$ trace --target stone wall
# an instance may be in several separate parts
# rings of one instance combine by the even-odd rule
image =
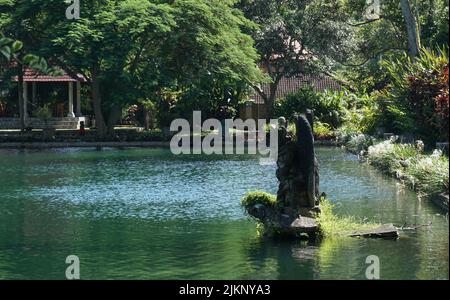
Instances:
[[[257,120],[260,119],[266,119],[267,114],[266,113],[266,108],[264,104],[257,104],[253,102],[248,102],[239,106],[239,115],[240,119],[244,120],[251,119]]]
[[[47,126],[43,120],[35,118],[28,118],[27,121],[28,126],[34,129],[41,129],[47,127],[58,129],[68,129],[75,130],[79,129],[80,124],[81,120],[88,124],[88,117],[82,117],[72,118],[66,117],[68,118],[53,118],[48,121]],[[0,118],[0,129],[7,130],[20,129],[21,127],[20,118]]]

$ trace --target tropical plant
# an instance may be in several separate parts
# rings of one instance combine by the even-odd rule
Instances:
[[[313,110],[316,118],[321,122],[328,124],[334,128],[338,127],[341,122],[343,106],[342,97],[337,97],[332,93],[317,94],[312,87],[308,86],[300,88],[297,92],[288,95],[284,98],[277,100],[274,107],[275,116],[280,117],[282,116],[292,120],[295,115],[305,113],[308,109]]]
[[[22,49],[23,45],[20,41],[15,41],[9,38],[7,38],[2,35],[0,35],[0,52],[7,61],[9,61]]]
[[[432,196],[443,193],[448,193],[449,187],[449,162],[447,157],[443,156],[441,151],[436,150],[431,154],[424,154],[422,149],[421,142],[416,145],[408,144],[398,144],[393,139],[371,146],[368,151],[367,158],[369,163],[386,173],[399,179],[412,188],[426,196]]]
[[[334,136],[333,131],[330,125],[323,123],[319,121],[320,122],[315,122],[314,127],[314,135],[317,140],[328,139],[332,138]]]
[[[404,57],[385,61],[384,65],[391,78],[391,84],[385,89],[385,111],[392,114],[397,121],[409,124],[414,123],[414,131],[429,143],[433,143],[440,140],[448,141],[448,137],[449,117],[448,112],[449,108],[448,95],[449,86],[448,79],[448,47],[436,50],[422,49],[419,56],[414,60],[405,55]]]

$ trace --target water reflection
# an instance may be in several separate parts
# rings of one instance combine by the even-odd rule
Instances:
[[[338,213],[360,216],[380,222],[392,222],[396,224],[427,224],[431,221],[433,225],[401,236],[398,241],[351,239],[327,239],[318,243],[263,240],[256,238],[255,224],[245,217],[238,201],[246,191],[260,189],[275,193],[277,188],[274,166],[261,166],[254,157],[174,157],[164,150],[109,150],[100,152],[91,150],[61,151],[0,151],[0,169],[2,176],[0,183],[0,278],[62,279],[65,271],[65,256],[76,253],[82,261],[82,279],[356,279],[365,279],[365,258],[370,255],[378,255],[381,260],[381,276],[385,279],[448,279],[448,220],[429,203],[419,201],[414,194],[338,149],[320,148],[318,152],[321,165],[322,188],[338,206]]]

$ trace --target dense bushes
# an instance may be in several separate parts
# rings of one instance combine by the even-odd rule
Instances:
[[[369,135],[364,134],[360,133],[348,133],[344,131],[336,131],[336,138],[339,145],[344,145],[347,150],[355,154],[363,154],[367,151],[370,146],[374,145],[375,141],[375,138]]]
[[[291,119],[297,114],[302,114],[308,109],[314,110],[315,115],[318,120],[324,123],[328,124],[334,128],[338,127],[342,121],[340,113],[342,112],[342,97],[335,97],[333,93],[326,93],[322,95],[317,93],[310,87],[303,87],[297,92],[289,95],[275,102],[274,112],[277,117],[281,117],[282,116]]]
[[[383,92],[386,104],[383,108],[383,115],[392,115],[391,119],[396,120],[398,127],[392,121],[390,125],[400,133],[410,130],[428,143],[432,144],[438,141],[448,141],[449,137],[448,129],[449,125],[449,107],[448,48],[436,51],[423,49],[418,57],[414,61],[407,56],[400,58],[388,60],[384,63],[386,70],[390,76],[391,82]]]
[[[335,137],[334,133],[330,125],[320,122],[316,122],[314,125],[314,135],[317,141],[318,140],[327,140],[331,139]]]
[[[433,196],[437,194],[445,193],[449,193],[449,162],[447,157],[443,156],[441,151],[436,150],[432,155],[427,155],[423,153],[423,144],[419,141],[417,145],[407,144],[398,144],[392,139],[368,148],[368,162],[386,173],[403,181],[412,188],[426,196]]]
[[[449,73],[447,49],[442,49],[437,51],[423,50],[420,55],[414,61],[406,56],[401,58],[390,58],[383,63],[389,82],[382,90],[373,92],[369,94],[357,94],[346,91],[334,92],[328,92],[321,95],[315,95],[309,90],[305,89],[277,103],[278,109],[284,112],[290,109],[295,112],[301,111],[308,107],[315,109],[318,121],[329,125],[333,129],[340,128],[334,133],[344,143],[357,139],[365,139],[366,144],[370,146],[371,142],[368,137],[362,135],[376,135],[382,133],[390,133],[409,136],[413,138],[424,140],[428,147],[434,147],[436,142],[449,140]]]
[[[360,95],[347,91],[327,91],[323,93],[316,93],[309,87],[304,87],[297,92],[277,101],[274,110],[277,117],[284,116],[290,119],[296,114],[304,113],[308,109],[314,110],[316,121],[318,128],[316,133],[320,136],[332,136],[332,131],[345,126],[348,131],[354,133],[373,133],[378,124],[377,119],[380,113],[377,98],[369,95]]]

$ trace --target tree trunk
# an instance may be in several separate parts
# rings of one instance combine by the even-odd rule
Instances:
[[[266,119],[267,119],[269,123],[274,114],[274,110],[275,94],[270,93],[272,94],[268,96],[266,102]]]
[[[97,136],[102,139],[105,138],[106,134],[106,126],[102,110],[102,101],[100,88],[100,84],[96,71],[92,71],[92,76],[91,91],[94,111],[96,123]]]
[[[115,126],[120,119],[122,115],[122,110],[118,107],[115,104],[112,108],[108,117],[107,128],[107,133],[110,137],[111,136],[113,135]]]
[[[273,117],[274,113],[274,103],[276,99],[276,93],[278,89],[279,84],[281,79],[281,77],[279,77],[275,79],[274,82],[270,84],[270,90],[269,94],[266,98],[265,101],[266,105],[266,109],[267,119],[269,123],[271,121],[269,120]]]
[[[419,37],[417,25],[416,21],[412,12],[409,0],[401,0],[401,5],[402,11],[406,25],[407,29],[408,37],[408,52],[411,58],[414,58],[418,56],[420,47]]]
[[[149,131],[150,129],[150,111],[146,108],[144,107],[143,111],[144,115],[144,129],[145,131]]]
[[[25,107],[23,94],[24,90],[23,91],[24,78],[23,65],[19,62],[17,66],[18,70],[18,92],[19,110],[20,124],[21,128],[21,132],[24,132],[26,127],[26,115],[24,107]]]

